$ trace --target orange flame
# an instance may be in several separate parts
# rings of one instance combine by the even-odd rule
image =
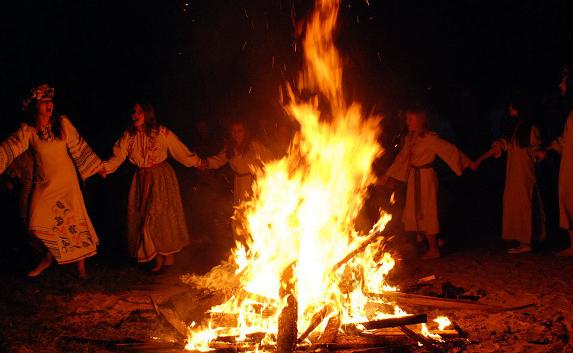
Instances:
[[[282,159],[265,165],[264,172],[259,171],[252,201],[242,204],[235,216],[242,221],[248,235],[246,244],[237,243],[230,263],[216,268],[206,277],[188,277],[186,281],[214,289],[226,289],[233,293],[227,303],[211,308],[211,313],[224,313],[233,317],[232,325],[218,325],[212,321],[200,328],[191,328],[188,349],[208,348],[208,343],[219,335],[233,335],[244,341],[250,333],[259,332],[267,333],[262,343],[274,343],[279,313],[285,304],[279,297],[280,280],[284,270],[293,264],[298,306],[298,328],[301,333],[309,324],[313,315],[325,307],[332,308],[331,315],[340,314],[343,323],[354,323],[393,316],[402,316],[407,314],[396,306],[390,314],[366,309],[370,300],[365,293],[378,293],[397,289],[385,283],[385,277],[396,263],[384,250],[381,236],[339,267],[338,262],[364,241],[381,232],[391,217],[383,212],[366,237],[357,232],[355,225],[358,214],[363,205],[368,186],[376,181],[371,167],[374,160],[382,154],[382,149],[378,142],[381,117],[363,115],[360,105],[354,102],[348,105],[344,98],[342,64],[333,40],[340,0],[317,0],[311,17],[307,24],[304,42],[305,65],[297,89],[314,92],[315,96],[308,100],[299,99],[292,88],[288,87],[290,102],[284,109],[300,124],[300,130],[287,156]],[[326,113],[319,109],[319,102],[329,107]]]

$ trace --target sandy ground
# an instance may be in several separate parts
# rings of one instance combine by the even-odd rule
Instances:
[[[38,279],[28,279],[22,273],[2,274],[2,290],[0,296],[0,351],[9,352],[109,352],[103,344],[70,342],[65,336],[81,337],[96,340],[113,340],[136,339],[144,341],[177,340],[177,334],[168,324],[157,316],[150,298],[162,304],[175,295],[190,290],[178,280],[180,275],[189,272],[205,272],[204,252],[188,251],[183,254],[188,260],[185,265],[179,264],[159,275],[152,275],[141,268],[124,264],[113,266],[100,259],[92,259],[89,264],[90,278],[85,281],[77,280],[73,266],[52,267]],[[518,311],[495,313],[459,310],[439,310],[428,308],[408,308],[413,312],[426,312],[431,316],[441,314],[449,316],[465,331],[470,342],[462,351],[471,352],[573,352],[573,258],[556,258],[551,252],[507,256],[497,244],[456,251],[439,260],[427,261],[412,260],[399,262],[391,280],[402,287],[430,274],[436,276],[429,291],[441,292],[442,283],[447,281],[483,296],[479,302],[512,306],[533,303],[537,306]]]

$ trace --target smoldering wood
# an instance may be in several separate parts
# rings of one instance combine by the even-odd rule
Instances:
[[[219,343],[228,343],[246,345],[253,344],[257,344],[261,342],[266,335],[266,333],[264,332],[255,332],[246,335],[246,340],[244,341],[237,341],[237,336],[218,336],[215,341]]]
[[[341,324],[340,312],[330,317],[328,321],[325,329],[319,338],[317,342],[319,344],[327,344],[336,342],[336,341]]]
[[[277,348],[276,349],[277,353],[291,353],[296,348],[298,332],[297,333],[298,312],[298,305],[296,293],[295,263],[291,263],[283,272],[281,276],[281,282],[279,292],[279,297],[283,303],[286,299],[286,305],[282,310],[279,316],[278,321]]]
[[[129,338],[118,340],[112,340],[94,339],[82,337],[70,336],[62,336],[58,338],[63,342],[72,343],[70,342],[76,343],[93,345],[106,348],[132,352],[182,352],[185,346],[182,343],[170,342],[145,342]],[[224,352],[216,352],[219,353],[226,353]]]
[[[161,315],[170,326],[175,329],[176,332],[183,338],[187,338],[188,334],[188,329],[186,324],[180,317],[176,311],[168,307],[159,307],[159,311]]]
[[[433,352],[441,352],[444,350],[436,346],[440,343],[432,339],[424,336],[413,331],[407,327],[405,326],[401,326],[400,329],[403,332],[409,337],[416,342],[418,342],[428,349]]]
[[[375,294],[369,293],[368,296],[378,299],[383,299],[406,305],[420,306],[433,307],[445,309],[472,310],[477,310],[493,312],[514,311],[536,306],[532,303],[518,306],[506,306],[491,304],[487,304],[466,300],[442,298],[422,295],[399,292],[388,292],[381,294]]]
[[[308,327],[298,338],[298,343],[302,343],[324,320],[327,316],[331,313],[332,309],[330,305],[325,305],[321,310],[314,314]]]
[[[341,326],[344,330],[355,327],[360,328],[361,325],[364,329],[369,330],[411,325],[423,323],[427,322],[427,314],[418,314],[416,315],[409,315],[401,317],[395,317],[384,319],[365,322],[354,324],[348,324]]]

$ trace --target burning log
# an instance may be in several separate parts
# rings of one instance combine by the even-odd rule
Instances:
[[[164,308],[159,308],[159,312],[166,322],[170,324],[181,337],[186,338],[188,334],[188,330],[187,326],[183,320],[179,316],[176,311],[172,309],[167,307],[162,307]]]
[[[437,342],[431,339],[419,334],[404,326],[401,326],[400,329],[403,332],[409,337],[425,346],[425,347],[429,349],[433,352],[441,352],[442,350],[437,347],[436,346]]]
[[[330,313],[331,313],[332,309],[329,305],[325,306],[321,310],[314,314],[308,327],[299,337],[297,341],[301,343],[319,326]]]
[[[324,344],[333,343],[336,341],[341,324],[340,313],[331,317],[330,318],[324,331],[318,340],[318,344]]]
[[[381,232],[377,232],[371,235],[362,242],[359,246],[349,253],[342,259],[333,266],[332,271],[333,272],[335,272],[354,257],[360,253],[370,244],[376,240],[385,233],[382,230]]]
[[[343,329],[353,328],[361,326],[368,330],[387,328],[425,323],[427,322],[427,314],[419,314],[417,315],[409,315],[400,317],[396,317],[366,322],[354,324],[348,324],[343,326]]]
[[[412,332],[416,335],[409,335],[396,327],[391,329],[383,329],[370,333],[357,335],[339,334],[334,342],[330,343],[313,344],[308,350],[317,350],[317,349],[334,351],[339,350],[346,350],[367,349],[384,347],[388,349],[390,347],[400,347],[411,346],[413,337],[415,337],[416,342],[421,341],[418,338],[419,334]],[[455,342],[459,337],[458,333],[454,330],[443,330],[433,332],[439,334],[444,338],[449,338],[448,342]]]
[[[291,263],[283,272],[281,278],[281,285],[279,291],[279,296],[282,302],[286,300],[286,305],[279,316],[278,320],[277,353],[290,353],[295,349],[297,342],[297,331],[298,309],[298,305],[296,297],[296,279],[294,271],[295,267],[295,263]]]
[[[370,296],[376,298],[380,298],[397,302],[406,305],[412,305],[434,307],[446,309],[473,310],[478,310],[494,312],[511,311],[519,310],[534,306],[532,303],[519,306],[510,307],[498,305],[479,303],[472,301],[456,299],[451,299],[428,296],[398,292],[389,292],[381,294],[367,294]]]

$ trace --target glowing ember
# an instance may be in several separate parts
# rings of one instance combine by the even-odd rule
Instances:
[[[316,331],[323,330],[328,317],[339,316],[344,324],[408,315],[397,306],[389,313],[381,312],[379,305],[372,309],[372,300],[366,294],[397,290],[385,283],[385,277],[396,263],[389,254],[383,251],[381,232],[391,217],[384,212],[368,234],[359,234],[353,225],[363,205],[368,186],[376,181],[371,169],[373,161],[381,155],[382,149],[378,143],[380,116],[365,117],[358,103],[346,104],[342,87],[342,64],[333,40],[339,5],[338,0],[318,0],[306,28],[304,43],[305,66],[296,89],[314,92],[315,96],[309,100],[299,99],[295,89],[288,88],[290,103],[284,108],[301,126],[287,157],[264,166],[264,172],[259,170],[252,201],[242,205],[235,215],[245,225],[240,231],[246,233],[246,244],[237,243],[230,263],[216,267],[205,277],[188,277],[185,281],[215,290],[226,290],[232,293],[228,301],[210,309],[211,321],[203,326],[190,327],[188,349],[205,350],[214,339],[221,336],[235,336],[235,342],[248,342],[250,333],[263,333],[262,345],[276,343],[278,317],[286,303],[278,295],[285,269],[293,267],[294,290],[298,306],[298,332],[303,332],[318,313],[324,313],[322,323]],[[367,240],[369,245],[360,247]]]
[[[438,324],[438,328],[440,331],[444,329],[452,324],[448,317],[440,316],[433,320],[433,321],[437,323]]]

